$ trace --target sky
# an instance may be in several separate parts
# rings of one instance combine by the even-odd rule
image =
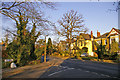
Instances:
[[[94,36],[97,36],[97,30],[99,31],[101,35],[105,33],[110,31],[113,27],[117,29],[118,29],[118,12],[114,11],[110,11],[109,9],[114,10],[116,9],[116,5],[114,6],[113,7],[113,2],[57,2],[56,4],[56,8],[57,10],[46,9],[46,15],[49,19],[50,20],[56,24],[56,26],[60,27],[59,26],[57,22],[58,20],[62,18],[63,14],[64,14],[68,11],[73,10],[78,12],[78,13],[83,15],[83,19],[86,21],[84,21],[85,27],[87,27],[89,31],[87,32],[89,35],[92,30]],[[57,37],[55,36],[54,36],[55,38]]]
[[[118,12],[113,11],[109,11],[109,9],[115,9],[115,6],[111,5],[113,4],[113,2],[109,3],[111,2],[107,3],[109,2],[61,2],[63,3],[58,2],[57,5],[57,10],[48,10],[46,11],[46,15],[49,15],[51,21],[56,23],[57,26],[57,21],[62,18],[63,14],[67,12],[68,11],[73,10],[78,12],[78,13],[83,15],[85,22],[84,21],[85,27],[87,27],[89,29],[89,33],[88,31],[89,34],[92,29],[94,35],[96,36],[96,32],[97,30],[101,32],[102,35],[104,33],[111,30],[111,28],[116,27],[114,28],[118,28]]]
[[[63,14],[64,14],[68,11],[73,10],[78,12],[78,13],[83,15],[83,19],[86,21],[84,21],[85,27],[87,27],[89,31],[86,33],[90,34],[91,31],[93,31],[93,35],[96,36],[97,36],[97,30],[99,31],[101,35],[105,33],[110,31],[113,27],[118,29],[118,12],[114,11],[109,11],[109,9],[113,9],[112,10],[116,9],[116,5],[114,6],[113,7],[113,2],[56,2],[56,10],[45,8],[44,7],[45,17],[51,21],[56,24],[57,27],[59,27],[58,23],[57,22],[58,20],[62,18]],[[12,24],[11,23],[10,21],[3,21],[2,25],[8,27]],[[52,38],[52,40],[56,39],[57,36],[55,35],[51,36],[48,36],[47,39],[50,37]]]

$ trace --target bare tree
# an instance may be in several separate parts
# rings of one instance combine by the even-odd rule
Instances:
[[[0,10],[6,10],[4,9],[9,10],[11,10],[9,9],[22,5],[20,4],[24,4],[28,1],[24,2],[10,2],[9,4],[6,2],[2,2],[2,7],[0,7]],[[41,4],[43,4],[50,8],[54,8],[55,9],[54,5],[55,7],[55,4],[54,3],[48,2],[41,2]],[[39,4],[39,6],[40,6],[40,5]]]
[[[116,7],[115,9],[107,9],[110,11],[114,11],[118,12],[119,9],[120,11],[120,1],[118,2],[113,2],[113,6],[117,6]]]
[[[70,11],[64,14],[63,15],[62,19],[57,22],[60,24],[61,28],[57,29],[56,27],[56,29],[59,35],[65,36],[67,39],[67,40],[69,51],[71,51],[71,48],[70,47],[72,39],[76,36],[80,34],[79,33],[88,31],[87,30],[87,28],[85,28],[83,22],[84,22],[83,18],[84,17],[76,12],[78,11],[75,12],[74,10],[70,10]]]
[[[0,8],[1,14],[6,16],[11,19],[15,21],[16,25],[20,23],[18,19],[19,18],[18,15],[19,17],[19,12],[21,12],[21,16],[22,14],[24,20],[27,20],[28,18],[28,24],[32,25],[30,24],[35,23],[37,27],[39,30],[40,31],[44,31],[44,29],[47,29],[51,24],[51,22],[47,20],[44,16],[44,14],[41,8],[44,6],[46,6],[52,9],[55,9],[55,4],[50,2],[3,2],[2,4],[2,8]],[[10,27],[14,27],[12,26],[9,27],[9,29],[5,29],[4,27],[4,30],[8,32],[13,34],[14,37],[15,35],[14,31],[10,29]]]

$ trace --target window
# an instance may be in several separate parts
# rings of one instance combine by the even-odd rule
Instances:
[[[115,41],[118,42],[119,42],[119,38],[115,38]]]
[[[99,44],[101,44],[101,40],[100,40],[96,42]]]
[[[77,47],[77,39],[75,43],[76,45]]]
[[[81,47],[82,45],[82,40],[81,42]]]
[[[115,38],[112,38],[110,43],[115,42]]]
[[[107,45],[107,40],[105,40],[105,45]]]

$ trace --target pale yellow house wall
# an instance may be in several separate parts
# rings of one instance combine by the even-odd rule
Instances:
[[[102,45],[105,45],[105,42],[106,38],[103,38],[102,41]]]
[[[119,41],[119,36],[117,35],[115,36],[110,36],[110,39],[115,39],[118,43]]]
[[[88,52],[87,52],[90,56],[92,53],[92,41],[90,40],[88,40],[84,41],[82,41],[82,45],[81,47],[81,42],[77,44],[80,46],[78,46],[81,50],[83,47],[87,47],[88,48]],[[84,46],[84,42],[87,44],[85,45]]]
[[[102,45],[106,45],[105,40],[107,40],[107,38],[102,38]],[[97,39],[94,39],[94,41],[97,41],[95,42],[100,41],[101,41],[101,38]]]
[[[88,40],[86,40],[86,46],[84,46],[88,48],[88,52],[86,52],[90,55],[92,55],[92,41]]]

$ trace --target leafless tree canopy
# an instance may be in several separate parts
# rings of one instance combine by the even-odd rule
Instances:
[[[51,8],[54,8],[54,4],[52,3],[47,3],[43,2],[45,3],[41,2],[3,2],[2,4],[2,8],[0,9],[2,12],[2,14],[7,16],[11,18],[16,21],[18,17],[16,16],[18,16],[18,12],[21,11],[23,16],[24,16],[25,19],[29,18],[31,20],[36,23],[42,21],[46,21],[46,20],[42,18],[44,16],[42,10],[41,12],[41,8],[42,6],[40,5],[45,5]]]
[[[61,30],[60,30],[57,32],[63,36],[65,36],[69,39],[71,39],[73,36],[78,35],[79,35],[80,32],[86,32],[86,30],[83,23],[84,22],[83,17],[83,16],[78,14],[76,10],[76,12],[72,10],[63,15],[62,19],[57,22],[61,25],[59,26],[62,26]]]
[[[44,16],[44,12],[42,10],[43,7],[49,7],[51,9],[55,9],[55,3],[47,2],[2,2],[2,8],[0,8],[1,14],[6,16],[15,21],[16,25],[19,23],[18,19],[20,15],[19,14],[20,11],[21,15],[26,22],[27,18],[29,22],[29,24],[34,23],[36,24],[38,29],[42,31],[44,31],[44,29],[48,29],[48,28],[51,24],[51,22],[47,20]],[[8,33],[8,31],[12,33],[14,31],[11,31],[7,29],[4,29],[7,31]]]
[[[69,40],[68,42],[69,44],[69,48],[71,43],[72,38],[78,35],[79,35],[79,33],[88,31],[87,30],[84,26],[83,21],[84,23],[83,16],[77,13],[77,11],[75,12],[74,10],[70,10],[70,11],[64,14],[61,20],[58,21],[59,25],[60,23],[61,28],[59,29],[57,29],[58,34],[63,35],[61,36],[66,36],[67,40]]]

